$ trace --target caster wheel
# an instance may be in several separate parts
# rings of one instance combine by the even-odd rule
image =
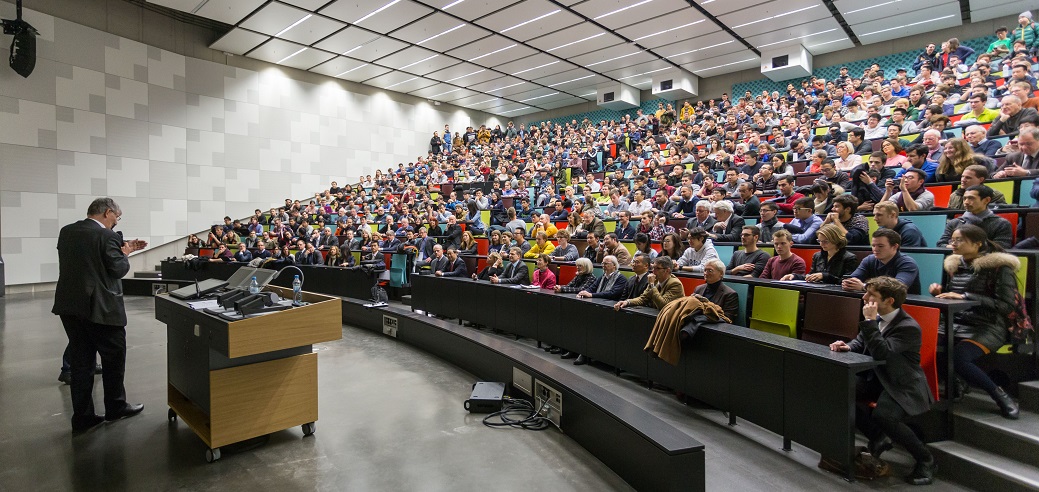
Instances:
[[[302,430],[305,437],[313,435],[316,431],[316,425],[315,421],[310,423],[304,424],[302,426]]]
[[[219,448],[214,449],[207,449],[205,452],[205,458],[207,463],[213,463],[221,458],[221,452]]]
[[[173,409],[168,409],[168,413],[167,417],[169,422],[176,422],[176,421],[178,417],[176,413]]]

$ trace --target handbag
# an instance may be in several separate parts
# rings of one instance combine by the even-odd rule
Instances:
[[[1029,343],[1034,337],[1034,327],[1028,314],[1025,304],[1025,300],[1018,290],[1014,292],[1014,308],[1008,317],[1009,325],[1008,327],[1011,343],[1015,345],[1024,345]]]

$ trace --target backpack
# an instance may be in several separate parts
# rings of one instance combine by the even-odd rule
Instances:
[[[372,297],[371,299],[373,303],[387,303],[389,299],[386,290],[382,287],[378,285],[374,285],[371,290]]]

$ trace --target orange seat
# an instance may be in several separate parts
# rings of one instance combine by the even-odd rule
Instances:
[[[948,207],[949,200],[953,189],[953,185],[942,185],[940,186],[927,186],[926,189],[932,193],[934,197],[934,206],[944,208]]]
[[[681,276],[683,277],[676,277],[682,282],[684,289],[685,295],[688,296],[693,294],[695,288],[700,285],[705,283],[705,280],[700,278]]]
[[[940,311],[936,308],[908,305],[903,305],[902,309],[909,315],[915,319],[921,327],[921,357],[920,364],[925,374],[930,389],[935,400],[939,400],[937,367],[936,358],[936,350],[938,339],[938,330],[940,319]]]

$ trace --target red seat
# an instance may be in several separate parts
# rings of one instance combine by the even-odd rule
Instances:
[[[915,319],[921,327],[922,334],[921,345],[921,357],[920,364],[925,374],[930,389],[935,400],[939,400],[937,367],[936,360],[936,350],[938,338],[938,330],[940,319],[940,311],[936,308],[908,305],[903,305],[902,309],[909,315]]]
[[[692,277],[680,276],[682,277],[676,277],[683,283],[684,291],[686,296],[692,295],[696,287],[700,285],[706,283],[704,279]]]
[[[820,250],[807,248],[791,247],[791,253],[800,257],[805,261],[806,267],[806,272],[811,271],[812,262],[814,254]]]
[[[559,265],[558,267],[557,284],[562,285],[566,285],[575,277],[577,273],[576,266],[572,265]]]
[[[934,206],[936,207],[947,208],[951,194],[953,190],[953,185],[941,185],[939,186],[926,186],[926,189],[932,193],[934,197]]]

